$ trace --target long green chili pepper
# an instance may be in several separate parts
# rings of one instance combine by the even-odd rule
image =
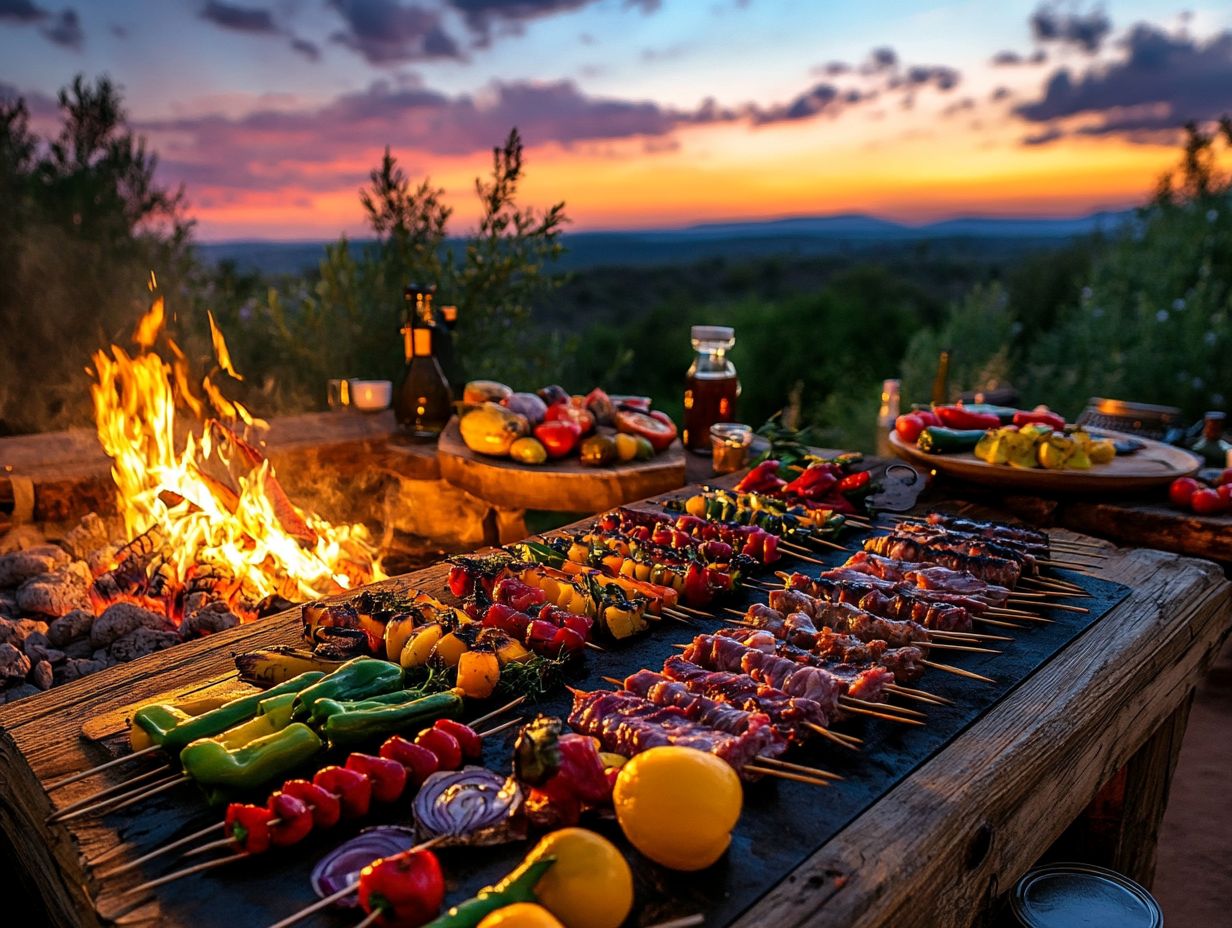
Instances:
[[[453,907],[422,928],[475,928],[487,915],[496,910],[519,902],[536,902],[533,889],[546,872],[555,862],[555,857],[545,857],[525,862],[499,883],[484,888],[473,898]]]
[[[320,738],[308,725],[292,722],[281,730],[256,739],[238,748],[230,749],[215,739],[201,739],[190,744],[180,752],[180,761],[186,773],[199,784],[208,788],[235,790],[252,789],[284,775],[305,762],[324,748]]]
[[[303,719],[310,715],[313,704],[320,699],[332,699],[337,701],[360,700],[402,689],[403,685],[403,671],[399,665],[388,661],[365,657],[359,657],[348,662],[311,686],[304,689],[299,693],[292,707],[292,718]]]
[[[345,748],[362,741],[375,739],[422,727],[441,718],[455,718],[461,714],[464,702],[455,690],[422,697],[406,704],[361,707],[363,703],[355,704],[356,707],[329,714],[325,719],[322,730],[331,748]]]

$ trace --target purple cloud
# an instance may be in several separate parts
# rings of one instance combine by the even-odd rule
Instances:
[[[222,28],[243,32],[254,33],[276,34],[280,32],[269,9],[242,6],[214,0],[209,0],[201,10],[200,17]]]
[[[45,38],[57,45],[74,50],[79,52],[84,42],[84,35],[77,12],[68,7],[52,19],[41,31]]]
[[[10,21],[22,24],[43,20],[49,16],[49,12],[36,5],[28,0],[0,0],[0,21]]]
[[[1076,12],[1064,12],[1056,4],[1042,4],[1029,18],[1033,38],[1040,43],[1054,43],[1074,46],[1089,54],[1097,52],[1112,29],[1112,23],[1101,7],[1084,14]]]
[[[330,0],[330,5],[344,20],[347,29],[333,34],[332,39],[362,55],[369,63],[379,65],[438,59],[459,59],[463,57],[459,44],[444,30],[440,11],[413,4],[403,4],[397,0]]]

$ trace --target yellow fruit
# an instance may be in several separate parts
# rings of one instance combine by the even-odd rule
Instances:
[[[627,838],[646,857],[670,869],[690,871],[703,869],[718,860],[730,843],[730,832],[739,818],[742,804],[742,788],[738,776],[728,764],[712,754],[690,748],[663,745],[638,754],[622,767],[616,781],[613,797],[617,818]]]
[[[526,902],[519,902],[498,909],[485,916],[478,924],[478,928],[566,928],[548,910],[537,904]]]
[[[526,419],[497,404],[489,402],[478,406],[464,413],[459,420],[459,429],[464,442],[471,451],[496,456],[507,456],[514,440],[527,434],[529,425]]]
[[[633,898],[632,874],[623,856],[611,842],[593,831],[575,827],[561,829],[544,837],[528,856],[530,861],[547,856],[555,857],[555,862],[534,887],[535,897],[568,928],[619,928],[632,908]]]
[[[618,460],[622,462],[626,462],[634,460],[638,456],[639,444],[635,436],[625,433],[618,433],[615,438],[616,451]]]
[[[535,465],[544,463],[547,459],[547,451],[537,438],[527,436],[516,439],[510,447],[510,456],[517,462]]]

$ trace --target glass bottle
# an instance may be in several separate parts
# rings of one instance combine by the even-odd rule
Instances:
[[[683,442],[687,448],[701,454],[711,454],[710,426],[719,422],[735,421],[737,399],[742,391],[736,370],[726,354],[735,344],[734,330],[730,327],[699,325],[691,328],[691,342],[696,354],[686,376],[686,389],[684,395],[684,427]]]
[[[401,428],[418,438],[437,438],[452,415],[452,393],[436,357],[434,339],[437,331],[432,304],[434,288],[424,288],[411,284],[404,291],[405,311],[402,329],[406,368],[394,402],[395,416]]]
[[[434,353],[451,388],[455,393],[460,392],[464,384],[462,375],[457,360],[455,348],[454,333],[458,318],[458,309],[456,305],[442,305],[439,312],[440,324],[436,326],[436,333],[434,339]]]
[[[937,372],[933,383],[931,399],[932,403],[942,405],[949,403],[949,381],[950,349],[943,349],[939,356]]]
[[[1223,437],[1225,422],[1225,413],[1218,411],[1209,411],[1205,414],[1202,434],[1191,446],[1191,450],[1204,460],[1205,466],[1223,468],[1227,465],[1229,453],[1232,447]]]
[[[897,379],[887,379],[883,381],[881,400],[877,420],[876,443],[877,455],[887,457],[892,455],[893,450],[889,443],[889,432],[893,429],[900,412],[901,398],[901,381]]]

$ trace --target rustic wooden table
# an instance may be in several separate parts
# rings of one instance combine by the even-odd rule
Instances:
[[[1232,626],[1231,586],[1215,565],[1156,551],[1109,549],[1096,574],[1132,588],[1123,600],[990,711],[848,825],[743,915],[738,925],[838,925],[952,926],[981,924],[1002,894],[1030,867],[1116,773],[1124,769],[1122,820],[1110,833],[1105,862],[1149,883],[1155,837],[1193,688]],[[120,770],[47,794],[44,785],[110,757],[104,749],[81,736],[82,726],[122,728],[125,708],[167,693],[183,693],[232,673],[232,652],[298,640],[299,616],[288,613],[177,647],[51,690],[44,695],[0,708],[0,829],[14,847],[28,894],[45,902],[50,923],[67,926],[97,926],[122,903],[121,892],[143,879],[139,870],[103,882],[86,862],[121,846],[107,868],[136,856],[202,817],[195,803],[163,803],[156,814],[114,822],[87,817],[48,826],[48,814],[122,778]],[[444,568],[434,567],[386,582],[383,587],[441,589]]]

